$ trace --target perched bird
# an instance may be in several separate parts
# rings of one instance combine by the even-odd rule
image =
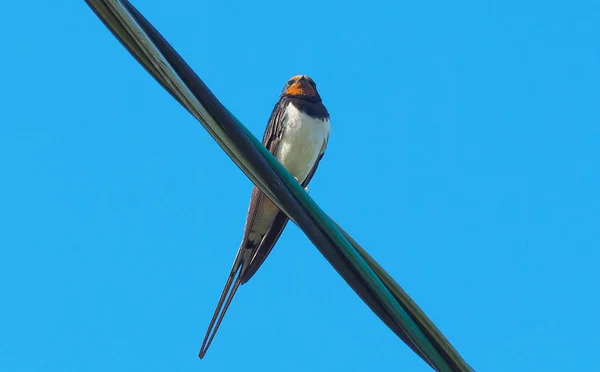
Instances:
[[[314,82],[309,76],[299,75],[291,78],[285,85],[273,110],[263,137],[262,143],[267,149],[296,179],[305,188],[311,180],[326,149],[330,131],[329,113],[323,104]],[[277,241],[288,221],[288,217],[255,186],[252,192],[242,241],[230,273],[208,328],[199,353],[200,358],[204,357],[235,294],[240,285],[245,283],[254,275],[266,258]]]

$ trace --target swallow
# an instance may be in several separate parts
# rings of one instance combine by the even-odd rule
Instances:
[[[323,104],[314,80],[305,75],[297,75],[287,81],[273,110],[267,125],[262,141],[267,150],[287,169],[306,190],[324,154],[328,142],[330,131],[329,113]],[[254,185],[251,196],[242,240],[231,270],[204,338],[199,354],[200,360],[204,357],[239,286],[249,281],[265,260],[278,240],[288,221],[287,216],[267,197]]]

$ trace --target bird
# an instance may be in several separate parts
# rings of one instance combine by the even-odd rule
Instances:
[[[313,79],[306,75],[296,75],[287,81],[274,107],[263,136],[262,143],[266,148],[295,178],[305,189],[315,173],[327,147],[330,131],[330,116],[317,90],[316,84]],[[260,190],[255,185],[252,191],[242,240],[229,275],[207,330],[198,355],[200,359],[204,357],[238,288],[250,280],[263,263],[278,240],[288,221],[288,217]]]

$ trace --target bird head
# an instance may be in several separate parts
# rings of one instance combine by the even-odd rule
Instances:
[[[320,101],[321,99],[317,90],[315,82],[309,76],[303,75],[296,75],[289,80],[285,85],[281,94],[281,98],[285,96],[305,99],[313,101]]]

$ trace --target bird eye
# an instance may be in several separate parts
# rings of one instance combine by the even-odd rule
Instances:
[[[289,80],[287,83],[287,85],[291,85],[295,83],[295,80],[291,79],[293,80]]]

